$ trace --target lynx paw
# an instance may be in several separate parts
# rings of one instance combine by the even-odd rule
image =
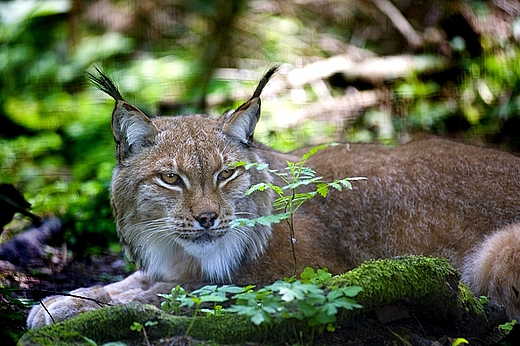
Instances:
[[[27,326],[30,328],[38,328],[42,326],[65,320],[73,317],[84,311],[94,310],[106,305],[111,304],[111,297],[103,287],[92,287],[88,288],[82,288],[72,291],[69,296],[51,296],[42,300],[40,304],[33,307],[30,312],[27,319]]]

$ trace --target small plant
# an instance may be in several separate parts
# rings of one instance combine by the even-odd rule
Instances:
[[[293,318],[299,320],[306,320],[309,326],[327,325],[336,322],[336,316],[340,309],[351,310],[362,307],[352,299],[362,290],[356,286],[335,289],[328,291],[312,283],[303,283],[300,279],[293,282],[279,281],[255,291],[250,291],[238,294],[233,297],[237,302],[228,310],[249,316],[252,322],[258,325],[265,322],[270,322],[273,316],[278,316],[282,318]]]
[[[464,344],[469,344],[469,343],[466,339],[462,338],[458,338],[454,340],[451,346],[460,346]]]
[[[483,296],[479,296],[479,303],[483,305],[486,304],[490,303],[489,302],[489,300],[487,296],[481,295]]]
[[[332,277],[332,274],[328,272],[327,268],[319,269],[315,272],[313,268],[307,267],[304,270],[300,275],[301,278],[303,283],[311,283],[317,285],[324,286],[329,282]]]
[[[331,182],[325,182],[321,176],[316,176],[316,172],[311,168],[305,166],[308,159],[319,151],[331,146],[337,145],[337,143],[315,146],[302,156],[301,160],[295,163],[288,161],[285,171],[280,171],[269,168],[268,164],[264,163],[249,163],[241,161],[234,164],[235,167],[243,167],[247,170],[254,168],[258,170],[267,170],[282,180],[285,185],[279,186],[275,184],[261,182],[250,187],[246,194],[249,195],[256,191],[264,191],[271,188],[278,196],[273,203],[274,210],[278,213],[253,219],[242,218],[236,219],[231,223],[231,227],[248,226],[254,226],[255,224],[268,225],[285,221],[289,227],[290,233],[291,248],[294,262],[294,270],[293,275],[296,275],[297,262],[294,245],[296,241],[294,234],[294,215],[303,203],[319,195],[325,198],[328,196],[330,187],[342,192],[343,188],[352,189],[351,181],[366,179],[359,177],[337,179]],[[313,187],[309,192],[299,192],[299,189],[304,187]]]
[[[134,321],[132,325],[131,324],[130,329],[139,333],[143,332],[144,339],[147,346],[149,346],[151,345],[148,338],[145,327],[151,327],[156,325],[159,323],[156,321],[147,321],[144,325],[144,327],[141,323],[137,322]]]
[[[8,287],[4,287],[4,278],[0,276],[0,324],[3,328],[0,328],[0,338],[3,340],[7,340],[14,343],[22,336],[25,331],[25,324],[24,311],[31,305],[30,301],[24,298],[19,298],[15,296],[15,292],[20,289],[17,287],[12,288]]]
[[[171,313],[175,315],[180,315],[183,300],[185,299],[188,293],[179,285],[178,285],[172,289],[170,294],[160,294],[160,296],[168,300],[163,302],[161,304],[162,309]]]
[[[255,287],[253,286],[240,287],[232,285],[217,286],[215,285],[208,285],[189,293],[178,285],[168,294],[158,294],[167,300],[161,303],[162,309],[167,312],[178,315],[184,312],[187,313],[191,311],[194,318],[199,315],[219,315],[227,311],[222,306],[218,304],[229,300],[228,295],[240,293]],[[193,326],[194,320],[193,318],[187,329],[185,335],[187,336]],[[212,303],[212,308],[206,307]]]
[[[218,315],[226,312],[219,303],[228,301],[230,296],[236,294],[252,290],[255,286],[253,285],[242,287],[231,285],[218,286],[214,285],[208,285],[196,290],[192,292],[188,292],[178,285],[172,289],[171,294],[162,294],[158,295],[168,300],[162,302],[161,306],[163,310],[172,314],[177,315],[193,310],[193,316],[202,315]],[[209,304],[213,305],[209,308]]]
[[[508,322],[505,323],[498,326],[498,328],[502,331],[507,335],[512,331],[517,322],[514,318],[512,321]]]
[[[324,288],[332,276],[325,268],[315,271],[311,268],[305,268],[301,275],[302,280],[288,279],[284,281],[281,280],[257,290],[252,285],[243,287],[231,285],[220,286],[210,285],[189,293],[178,286],[172,289],[172,294],[160,295],[166,299],[161,305],[164,310],[171,313],[177,314],[183,309],[186,314],[193,310],[192,315],[212,315],[230,313],[235,313],[248,316],[253,323],[257,325],[271,322],[273,318],[293,319],[295,321],[304,321],[311,327],[325,328],[331,332],[335,329],[334,325],[337,321],[337,316],[340,310],[351,310],[362,307],[352,299],[362,290],[357,286],[346,287],[329,290]],[[227,309],[217,303],[232,301],[232,303]],[[194,322],[194,318],[186,333],[187,336]],[[201,307],[205,304],[213,304],[211,308],[207,307]],[[293,326],[297,337],[296,322]]]

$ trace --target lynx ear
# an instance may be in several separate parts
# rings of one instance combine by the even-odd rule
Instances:
[[[133,105],[123,100],[118,100],[112,114],[112,119],[111,123],[115,141],[118,160],[121,161],[131,155],[138,152],[144,148],[153,144],[153,141],[158,132],[156,127],[146,115]]]
[[[220,125],[223,133],[238,140],[245,145],[250,146],[253,139],[254,130],[259,119],[261,106],[260,96],[262,91],[270,79],[278,69],[278,65],[270,69],[263,77],[260,81],[251,99],[239,107],[233,112],[224,113],[220,121]]]
[[[99,89],[111,96],[116,102],[112,115],[111,125],[115,140],[117,157],[120,162],[132,154],[137,152],[153,143],[153,139],[158,132],[157,128],[145,114],[136,107],[125,101],[111,79],[106,76],[100,69],[96,68],[97,75],[88,72],[87,75],[91,82]]]
[[[253,133],[260,116],[260,99],[256,97],[243,104],[232,113],[228,113],[222,116],[221,123],[220,125],[223,133],[230,137],[235,138],[245,145],[250,146],[253,138]]]

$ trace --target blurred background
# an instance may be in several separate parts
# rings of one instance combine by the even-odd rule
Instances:
[[[98,66],[116,81],[125,99],[152,115],[202,112],[215,116],[248,100],[262,74],[275,64],[282,64],[280,71],[263,93],[263,114],[256,133],[257,139],[282,151],[329,141],[374,142],[395,145],[414,139],[435,136],[496,147],[515,152],[520,151],[520,4],[514,0],[213,0],[88,0],[0,1],[0,165],[1,183],[14,184],[31,204],[34,214],[58,216],[65,222],[65,240],[76,251],[98,252],[110,246],[117,250],[118,246],[108,200],[108,184],[115,161],[110,119],[113,101],[86,81],[85,72]]]
[[[203,112],[215,116],[248,100],[262,74],[275,64],[282,64],[280,72],[263,92],[263,112],[255,138],[282,151],[329,141],[374,142],[395,145],[411,140],[435,136],[494,147],[518,153],[520,148],[520,3],[514,0],[119,0],[16,0],[0,2],[0,182],[14,185],[32,205],[32,212],[40,216],[58,216],[64,224],[64,237],[70,257],[120,251],[108,199],[108,186],[115,159],[110,123],[113,101],[86,81],[85,72],[98,66],[116,81],[124,98],[151,115]],[[20,216],[4,228],[0,243],[28,224]]]

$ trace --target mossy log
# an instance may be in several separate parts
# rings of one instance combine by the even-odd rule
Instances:
[[[142,344],[145,337],[150,342],[172,337],[185,335],[188,329],[191,339],[210,341],[225,344],[241,344],[251,341],[272,345],[314,340],[319,340],[323,328],[319,330],[308,327],[305,322],[276,318],[272,322],[258,326],[250,322],[248,317],[235,314],[226,314],[219,316],[189,317],[169,315],[150,305],[130,304],[108,307],[84,313],[70,320],[27,332],[20,341],[18,345],[89,345],[120,341],[128,345]],[[333,278],[330,288],[358,285],[363,289],[356,298],[357,302],[363,305],[363,309],[341,313],[338,329],[345,331],[349,325],[349,320],[359,321],[369,315],[377,315],[385,306],[405,306],[407,311],[412,310],[415,318],[417,313],[431,317],[439,324],[446,325],[458,334],[453,337],[472,337],[482,339],[486,338],[493,327],[488,320],[481,304],[459,280],[459,273],[444,259],[415,256],[401,258],[369,261],[355,269]],[[145,331],[138,332],[129,328],[136,322],[143,325]],[[414,338],[414,331],[401,334],[408,338]],[[145,327],[146,321],[158,322],[154,326]],[[349,337],[344,335],[335,341],[343,340]]]

